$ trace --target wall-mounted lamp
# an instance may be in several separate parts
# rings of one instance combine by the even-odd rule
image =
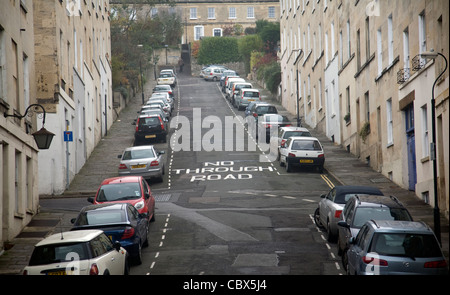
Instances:
[[[24,118],[26,115],[31,116],[38,108],[42,108],[43,112],[43,121],[42,128],[38,131],[32,134],[39,149],[47,149],[49,148],[53,138],[55,134],[52,133],[48,131],[44,128],[45,122],[46,113],[44,108],[42,105],[38,104],[31,104],[26,110],[24,114],[25,115],[15,115],[17,114],[10,115],[6,113],[8,112],[4,112],[4,117],[14,117],[20,119]],[[27,113],[30,111],[30,114]]]

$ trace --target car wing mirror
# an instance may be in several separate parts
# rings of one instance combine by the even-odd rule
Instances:
[[[323,194],[319,197],[321,198],[325,198],[326,196],[327,195]]]
[[[117,252],[118,251],[121,249],[121,245],[120,242],[116,241],[115,243],[114,241],[114,248]]]
[[[347,222],[343,221],[340,221],[336,224],[339,226],[346,228],[350,228],[349,224]]]
[[[74,224],[76,220],[76,218],[73,218],[69,221],[73,224]]]
[[[88,197],[87,200],[88,202],[93,203],[94,203],[94,198],[92,197]]]
[[[350,245],[355,244],[356,244],[356,239],[354,237],[350,237],[348,240],[348,242]]]

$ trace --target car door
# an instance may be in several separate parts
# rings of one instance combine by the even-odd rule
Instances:
[[[356,237],[354,243],[350,245],[349,249],[347,253],[348,259],[348,272],[352,274],[359,272],[359,267],[361,260],[365,253],[365,249],[367,245],[368,241],[368,235],[371,229],[366,225],[364,225]]]
[[[283,144],[280,148],[280,163],[286,163],[286,158],[288,154],[290,145],[291,145],[292,139],[293,138],[288,138],[284,145]]]
[[[128,217],[131,224],[134,228],[136,233],[139,238],[139,242],[141,246],[143,245],[145,241],[147,241],[148,220],[146,218],[142,218],[142,214],[141,216],[138,211],[132,206],[128,206],[127,210],[129,215]]]
[[[329,192],[324,199],[323,202],[319,203],[320,209],[320,219],[323,225],[326,225],[328,216],[332,216],[330,215],[334,213],[332,211],[334,208],[334,198],[336,194],[336,189],[334,188],[329,191]]]
[[[92,251],[94,256],[93,263],[97,264],[99,270],[99,274],[104,275],[102,274],[108,273],[112,275],[117,274],[123,274],[123,257],[119,256],[119,252],[115,250],[111,241],[104,233],[103,233],[90,241]]]

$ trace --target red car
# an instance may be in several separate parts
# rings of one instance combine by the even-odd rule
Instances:
[[[94,198],[90,197],[88,201],[94,204],[125,202],[133,205],[137,209],[139,213],[147,213],[149,221],[155,221],[155,199],[152,194],[150,188],[145,180],[142,176],[122,176],[120,177],[114,177],[103,180]]]

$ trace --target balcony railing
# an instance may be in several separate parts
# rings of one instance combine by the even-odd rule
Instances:
[[[407,81],[410,77],[410,69],[408,68],[402,68],[404,69],[400,69],[397,73],[397,83],[400,84],[401,84]]]
[[[416,55],[412,60],[412,69],[413,71],[417,71],[421,69],[425,66],[426,62],[427,61],[419,56],[421,55]]]

